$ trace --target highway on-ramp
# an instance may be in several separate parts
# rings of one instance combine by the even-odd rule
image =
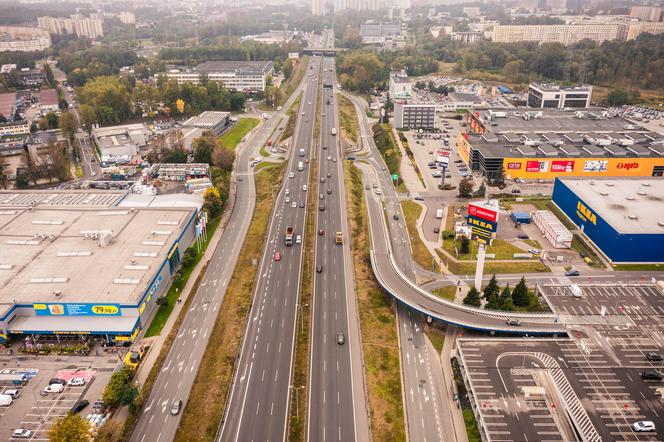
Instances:
[[[299,293],[307,198],[309,179],[312,140],[320,65],[320,57],[311,57],[309,71],[305,74],[306,84],[298,111],[296,127],[291,145],[287,174],[282,187],[278,191],[262,256],[250,313],[230,395],[218,437],[222,441],[279,441],[286,440],[295,337],[295,330]],[[301,244],[294,239],[292,246],[285,246],[284,238],[287,227],[292,227],[296,238],[300,236]],[[300,149],[304,149],[304,155],[300,157]],[[301,161],[303,170],[298,170]]]
[[[247,140],[238,146],[238,155],[235,172],[236,186],[236,198],[232,213],[218,246],[214,252],[198,290],[190,295],[194,297],[187,313],[141,413],[130,440],[135,442],[173,441],[182,414],[174,416],[170,414],[170,407],[173,400],[183,400],[185,407],[200,363],[234,269],[251,220],[255,204],[255,187],[253,177],[253,170],[249,166],[249,161],[267,141],[284,116],[284,112],[279,112],[248,135]],[[298,94],[300,87],[283,107],[287,109]],[[196,408],[200,404],[190,404]]]

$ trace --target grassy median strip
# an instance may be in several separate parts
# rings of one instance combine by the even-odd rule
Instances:
[[[248,117],[243,117],[231,128],[219,137],[219,141],[225,146],[234,150],[248,132],[259,124],[259,119]]]
[[[204,355],[199,368],[175,438],[176,441],[213,440],[215,436],[225,408],[233,378],[233,370],[240,351],[240,347],[251,305],[256,279],[257,268],[254,262],[259,263],[264,244],[276,190],[282,181],[285,163],[261,169],[256,175],[256,204],[252,220],[250,225],[232,277],[228,287]]]
[[[295,125],[297,119],[297,115],[294,115],[297,113],[302,97],[302,93],[300,93],[297,98],[296,98],[287,112],[287,114],[289,117],[285,128],[280,138],[280,141],[283,141],[293,136]]]
[[[435,262],[433,257],[423,242],[416,227],[418,219],[423,209],[419,204],[412,201],[402,201],[401,205],[409,235],[412,252],[413,257],[416,263],[426,270],[439,271],[438,265]]]
[[[398,346],[396,317],[390,306],[390,299],[382,291],[375,278],[370,264],[369,247],[368,217],[360,170],[344,160],[344,167],[346,183],[348,190],[347,200],[351,227],[353,260],[361,328],[362,342],[365,365],[370,415],[370,422],[373,441],[406,441],[404,414],[401,389],[400,364],[400,354]]]
[[[376,123],[372,128],[374,141],[386,164],[391,175],[400,175],[400,167],[402,155],[398,146],[395,140],[389,123],[384,124]],[[397,191],[402,192],[408,191],[407,190],[401,178],[397,182]]]
[[[283,97],[284,102],[290,97],[296,88],[300,83],[307,70],[310,58],[305,56],[299,60],[296,65],[291,76],[285,83],[280,86],[284,92]]]
[[[340,122],[343,136],[357,144],[359,126],[355,107],[349,99],[341,94],[337,94],[340,116]]]

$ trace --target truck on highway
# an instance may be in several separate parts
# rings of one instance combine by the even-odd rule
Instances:
[[[288,246],[293,246],[294,228],[292,227],[288,227],[286,228],[285,239],[285,245]]]
[[[335,242],[338,246],[339,245],[343,244],[343,236],[341,231],[337,231],[335,235]]]
[[[303,171],[303,162],[301,161],[299,162],[298,163],[298,171]]]
[[[334,136],[336,136],[337,132],[336,128],[332,128],[331,130],[331,134]]]
[[[443,210],[442,208],[438,208],[436,212],[436,218],[438,219],[442,219],[443,217]]]

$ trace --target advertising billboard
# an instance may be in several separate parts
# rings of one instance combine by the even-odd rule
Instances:
[[[510,170],[520,170],[522,167],[522,163],[520,162],[511,162],[507,163],[507,169]]]
[[[496,208],[480,205],[476,203],[468,203],[468,215],[477,218],[481,219],[485,221],[489,221],[492,223],[496,223],[498,218],[498,213]]]
[[[571,160],[558,160],[556,161],[552,161],[551,166],[551,172],[570,173],[574,171],[574,167],[575,161]]]
[[[608,168],[608,160],[585,160],[584,163],[583,171],[587,173],[588,172],[606,172]]]
[[[497,224],[495,222],[491,222],[471,215],[468,215],[467,219],[467,223],[473,228],[477,228],[485,230],[489,232],[496,232],[497,228]]]
[[[548,161],[527,161],[526,164],[526,172],[547,172],[548,170]]]
[[[37,316],[121,316],[120,304],[103,304],[81,303],[36,303],[32,305]]]

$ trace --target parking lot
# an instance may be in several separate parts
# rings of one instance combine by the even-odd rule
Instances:
[[[664,361],[649,360],[645,355],[652,352],[664,355],[664,306],[663,295],[653,284],[583,286],[583,298],[574,298],[565,286],[547,286],[542,289],[547,299],[569,329],[569,338],[459,339],[458,352],[479,421],[490,441],[514,440],[576,440],[578,431],[587,440],[618,441],[641,441],[662,440],[660,434],[664,432],[664,403],[661,394],[662,381],[642,379],[641,372],[664,369]],[[638,421],[652,421],[657,429],[653,432],[635,432],[631,426]],[[541,387],[533,392],[527,387]]]
[[[84,418],[92,413],[93,403],[102,397],[103,391],[112,373],[120,360],[116,354],[104,354],[99,356],[46,356],[34,357],[1,355],[0,362],[4,373],[15,372],[30,373],[28,383],[19,387],[6,385],[2,387],[2,392],[11,389],[18,388],[20,394],[8,407],[0,407],[0,440],[19,440],[12,437],[13,431],[18,428],[31,430],[32,434],[29,440],[48,441],[48,430],[57,419],[67,414],[78,400],[86,400],[90,403],[80,413]],[[45,394],[44,389],[52,378],[60,378],[66,382],[77,377],[85,379],[85,384],[81,386],[65,386],[62,392]]]

